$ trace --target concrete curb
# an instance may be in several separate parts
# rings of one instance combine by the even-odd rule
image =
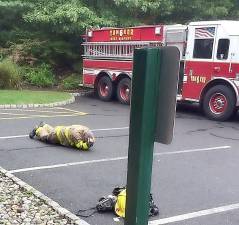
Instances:
[[[80,96],[84,96],[88,95],[92,93],[92,91],[85,91],[83,92],[75,93],[71,93],[72,97],[70,99],[63,101],[51,103],[45,104],[8,104],[0,105],[0,109],[19,109],[34,108],[51,107],[62,106],[76,102],[75,101],[75,97]]]
[[[6,170],[1,167],[0,168],[0,172],[2,173],[10,179],[17,184],[22,188],[30,192],[38,198],[42,200],[48,205],[52,207],[58,214],[74,222],[75,224],[76,225],[91,225],[89,224],[72,213],[66,209],[62,207],[56,202],[46,196],[42,193],[37,190],[20,179],[18,178],[14,175],[10,173]]]

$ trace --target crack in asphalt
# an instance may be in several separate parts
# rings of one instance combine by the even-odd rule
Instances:
[[[55,147],[58,145],[46,145],[48,146],[43,146],[29,147],[16,148],[6,149],[0,149],[0,152],[17,151],[22,150],[29,150],[38,149],[42,149],[48,147],[53,148],[51,147]]]
[[[209,130],[214,128],[199,128],[199,129],[187,131],[186,134],[188,134],[195,133],[208,131]]]
[[[213,133],[211,133],[209,134],[215,137],[228,140],[239,141],[239,138],[234,138],[221,136]]]
[[[222,128],[230,128],[234,130],[239,131],[239,127],[235,127],[231,125],[228,125],[228,127],[225,123],[224,127],[219,127]]]
[[[201,128],[193,130],[190,130],[185,133],[187,134],[196,133],[203,132],[215,129],[221,129],[230,128],[234,130],[239,131],[239,128],[237,127],[235,127],[231,125],[222,124],[221,122],[218,122],[215,126],[207,128]],[[216,134],[213,136],[220,137],[220,135],[216,136]],[[233,140],[238,140],[236,139],[230,139]],[[209,133],[212,134],[214,133]],[[228,137],[227,139],[229,139]],[[223,139],[223,136],[222,137]]]

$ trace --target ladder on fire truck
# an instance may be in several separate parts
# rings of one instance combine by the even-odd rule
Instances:
[[[162,43],[157,41],[145,42],[140,41],[137,41],[133,42],[95,42],[83,43],[84,48],[84,52],[83,57],[92,58],[113,59],[115,59],[132,60],[133,54],[133,52],[135,48],[151,47],[157,47],[162,46]]]

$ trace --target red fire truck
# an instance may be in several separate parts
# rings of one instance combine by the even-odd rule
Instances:
[[[115,94],[121,103],[129,104],[130,100],[132,69],[132,62],[133,52],[135,48],[162,46],[176,46],[180,51],[180,69],[177,100],[182,101],[195,102],[199,103],[208,118],[221,121],[226,120],[232,116],[236,111],[239,105],[239,21],[203,21],[199,22],[192,22],[187,25],[162,25],[144,26],[124,28],[105,28],[88,30],[85,36],[83,62],[83,86],[94,88],[100,99],[104,101],[110,101]]]

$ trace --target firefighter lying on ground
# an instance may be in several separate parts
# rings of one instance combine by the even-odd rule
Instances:
[[[43,122],[42,122],[30,132],[29,136],[32,140],[35,136],[38,140],[48,143],[55,144],[60,144],[60,145],[72,147],[83,150],[87,150],[91,147],[92,147],[95,141],[95,139],[93,133],[88,129],[90,128],[81,125],[61,126],[59,126],[53,127]]]

